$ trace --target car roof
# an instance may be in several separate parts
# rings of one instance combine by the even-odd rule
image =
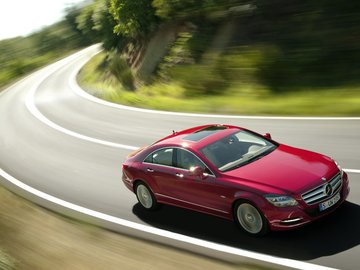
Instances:
[[[173,134],[161,139],[153,144],[160,146],[176,146],[195,149],[200,149],[209,144],[214,142],[235,132],[244,129],[236,126],[217,124],[210,124],[208,125],[199,126],[177,132],[174,131]]]

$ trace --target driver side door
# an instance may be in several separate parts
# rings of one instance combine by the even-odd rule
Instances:
[[[175,154],[175,166],[178,170],[178,172],[181,176],[177,178],[178,184],[174,191],[174,195],[185,203],[191,208],[203,212],[210,212],[217,215],[223,215],[224,213],[228,213],[228,202],[223,197],[221,193],[222,188],[219,187],[216,182],[216,177],[201,159],[187,149],[177,148]],[[197,167],[195,166],[201,167],[204,173],[203,177],[196,176],[192,174],[192,168]]]

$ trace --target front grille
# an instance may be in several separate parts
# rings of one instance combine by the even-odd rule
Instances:
[[[340,189],[342,185],[342,179],[341,174],[340,172],[335,175],[335,176],[331,178],[329,182],[327,182],[322,185],[302,194],[302,199],[308,204],[314,204],[319,202],[327,198],[332,196],[332,195],[337,193]],[[331,192],[328,191],[330,190]]]

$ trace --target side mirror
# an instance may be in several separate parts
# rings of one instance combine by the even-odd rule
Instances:
[[[203,179],[205,178],[204,169],[199,166],[194,166],[190,168],[190,175],[196,177],[201,178],[199,179]]]
[[[271,134],[269,133],[267,133],[263,135],[264,137],[271,140],[272,138],[271,139]]]

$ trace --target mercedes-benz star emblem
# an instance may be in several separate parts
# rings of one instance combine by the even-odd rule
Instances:
[[[332,195],[333,191],[331,184],[327,184],[325,187],[325,194],[328,196]]]

